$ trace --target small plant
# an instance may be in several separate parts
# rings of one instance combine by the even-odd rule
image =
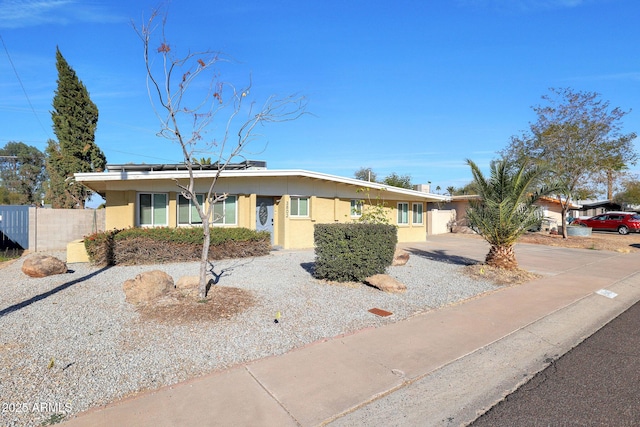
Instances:
[[[8,261],[19,258],[22,254],[23,250],[17,249],[8,249],[8,248],[1,252],[0,254],[0,262],[3,262]]]
[[[375,197],[375,201],[372,201],[369,188],[361,188],[356,191],[359,193],[365,193],[366,200],[358,200],[358,206],[360,206],[361,213],[360,217],[355,222],[374,224],[382,224],[389,225],[390,223],[389,217],[387,213],[388,209],[384,201],[379,194]]]
[[[55,413],[57,414],[52,414],[48,419],[44,420],[41,424],[41,426],[48,426],[52,425],[57,424],[63,421],[66,416],[65,414],[59,413]]]

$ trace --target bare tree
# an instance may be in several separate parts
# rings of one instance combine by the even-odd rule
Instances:
[[[251,80],[245,87],[239,88],[220,79],[216,66],[227,60],[218,52],[207,50],[187,53],[180,57],[174,52],[165,34],[167,15],[159,10],[153,10],[150,17],[140,28],[133,26],[143,43],[149,96],[155,113],[160,121],[159,135],[180,145],[189,179],[187,183],[175,181],[183,197],[190,201],[196,209],[201,220],[204,237],[199,274],[199,296],[204,299],[208,291],[207,270],[209,265],[210,227],[213,222],[214,204],[226,199],[228,194],[215,192],[216,184],[222,173],[235,158],[241,157],[248,144],[257,138],[256,128],[267,123],[288,121],[296,119],[305,113],[306,98],[294,94],[280,99],[272,95],[261,106],[250,100]],[[199,168],[200,164],[196,157],[205,154],[212,155],[218,168],[201,203],[196,196],[194,170]],[[197,88],[198,96],[193,96]],[[213,130],[214,124],[220,124]]]

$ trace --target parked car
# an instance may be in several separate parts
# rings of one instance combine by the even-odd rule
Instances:
[[[579,218],[573,221],[572,225],[580,225],[590,227],[595,230],[616,231],[623,236],[631,232],[640,232],[640,215],[634,212],[608,212],[604,214],[597,215],[588,219],[581,219]]]

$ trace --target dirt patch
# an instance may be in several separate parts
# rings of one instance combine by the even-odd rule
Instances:
[[[172,324],[180,324],[194,322],[206,322],[217,321],[230,318],[256,305],[256,300],[250,292],[234,287],[225,287],[213,286],[205,299],[200,299],[196,296],[179,290],[174,290],[156,301],[136,307],[143,321],[153,321]]]
[[[541,244],[551,246],[598,250],[605,250],[626,253],[640,251],[640,233],[636,233],[625,235],[620,235],[614,232],[594,232],[591,236],[587,237],[575,236],[571,236],[565,239],[560,235],[553,235],[546,233],[528,233],[522,236],[517,242],[524,243]]]
[[[541,277],[541,275],[533,273],[520,269],[510,270],[497,268],[482,264],[476,264],[474,265],[469,265],[462,268],[464,274],[472,278],[479,280],[486,280],[500,286],[509,286],[521,284]]]

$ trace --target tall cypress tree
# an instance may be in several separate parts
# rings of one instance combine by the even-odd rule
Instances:
[[[106,157],[95,142],[95,134],[98,118],[98,108],[91,100],[88,91],[57,48],[56,53],[56,66],[58,73],[57,87],[53,101],[53,109],[51,113],[54,132],[58,141],[50,140],[46,149],[47,159],[47,168],[51,181],[49,191],[49,198],[53,207],[62,208],[84,207],[84,203],[91,193],[87,188],[73,181],[73,174],[80,172],[98,172],[103,171],[106,165]]]

